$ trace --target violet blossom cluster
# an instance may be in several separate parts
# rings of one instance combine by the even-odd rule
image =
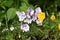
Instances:
[[[20,27],[23,32],[28,32],[30,27],[29,28],[29,24],[33,23],[31,22],[33,21],[37,23],[38,24],[40,24],[41,23],[42,25],[41,21],[38,20],[37,16],[39,12],[42,12],[40,7],[38,7],[34,10],[31,8],[28,9],[27,12],[22,11],[22,12],[17,11],[16,13],[19,19],[19,21],[21,21],[22,23],[22,21],[26,23],[27,24],[22,24]]]

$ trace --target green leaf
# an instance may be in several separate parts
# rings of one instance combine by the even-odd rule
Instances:
[[[11,0],[6,0],[8,1],[4,1],[0,4],[4,6],[11,7],[13,3],[13,1]]]
[[[55,1],[58,3],[56,4],[60,6],[60,0]]]
[[[8,22],[11,18],[12,20],[16,15],[16,9],[14,8],[10,8],[11,9],[8,9],[7,14]]]
[[[23,6],[20,7],[20,11],[26,11],[28,9],[28,5],[25,3],[20,4]]]

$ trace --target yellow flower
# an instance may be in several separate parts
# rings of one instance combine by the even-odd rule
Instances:
[[[39,13],[38,14],[38,20],[43,21],[45,18],[45,13],[43,12]]]
[[[58,28],[60,31],[60,24],[58,24]]]
[[[50,18],[53,22],[55,19],[55,17],[53,13]]]

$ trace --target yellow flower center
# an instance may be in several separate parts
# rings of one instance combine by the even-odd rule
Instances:
[[[53,22],[55,20],[55,16],[53,15],[52,14],[50,18]]]
[[[38,20],[43,21],[45,18],[45,13],[43,12],[39,13],[38,14]]]
[[[58,28],[60,31],[60,24],[58,24]]]

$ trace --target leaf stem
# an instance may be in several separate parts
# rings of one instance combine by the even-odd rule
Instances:
[[[8,24],[7,15],[5,15],[6,25],[7,29],[8,28]]]

